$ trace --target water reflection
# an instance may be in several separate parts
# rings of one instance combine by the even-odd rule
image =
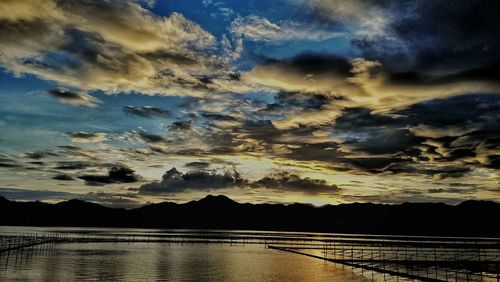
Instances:
[[[0,256],[0,281],[22,280],[27,281],[39,280],[48,281],[100,280],[125,280],[129,281],[146,280],[167,280],[171,281],[186,280],[245,281],[268,281],[273,280],[284,281],[288,280],[299,281],[363,281],[362,277],[333,264],[320,261],[309,258],[268,250],[261,246],[255,245],[241,245],[237,246],[208,244],[178,244],[144,243],[129,244],[125,243],[96,243],[80,244],[57,244],[53,249],[35,252],[20,251],[18,256]]]
[[[5,238],[20,238],[21,243],[39,238],[64,238],[56,243],[38,245],[9,252],[2,252],[0,247],[0,281],[23,280],[65,281],[70,280],[186,280],[253,281],[258,280],[329,281],[402,281],[416,278],[434,278],[448,281],[459,280],[483,281],[497,275],[499,267],[500,240],[493,238],[453,238],[299,233],[244,231],[191,230],[137,229],[91,228],[56,228],[0,227],[0,245],[12,246]],[[46,235],[17,236],[25,233]]]

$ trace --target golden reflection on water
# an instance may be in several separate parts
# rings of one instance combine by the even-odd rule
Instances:
[[[189,281],[330,281],[363,281],[363,277],[334,264],[311,258],[290,254],[268,249],[261,245],[198,244],[136,243],[77,243],[56,245],[52,250],[33,255],[19,263],[13,263],[14,256],[0,256],[0,281],[22,280],[27,281],[58,281],[105,280],[136,281],[140,280]]]

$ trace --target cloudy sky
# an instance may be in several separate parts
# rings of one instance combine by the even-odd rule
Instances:
[[[469,199],[500,201],[500,5],[497,0],[430,1],[372,0],[233,0],[229,1],[207,0],[177,1],[169,0],[1,0],[0,8],[0,194],[10,199],[55,201],[78,198],[112,206],[133,207],[149,202],[172,201],[184,202],[211,194],[224,194],[241,202],[301,202],[317,204],[360,202],[400,203],[425,201],[455,203]]]

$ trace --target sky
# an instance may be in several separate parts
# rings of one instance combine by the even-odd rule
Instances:
[[[76,198],[111,206],[128,208],[164,201],[184,202],[201,198],[208,194],[224,194],[239,202],[268,203],[310,203],[316,205],[362,202],[388,203],[417,202],[441,202],[456,204],[465,200],[500,200],[500,4],[497,0],[429,1],[381,0],[233,0],[229,1],[205,0],[1,0],[0,5],[0,194],[10,199],[54,202]]]

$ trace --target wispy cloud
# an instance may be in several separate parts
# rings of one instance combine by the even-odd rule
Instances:
[[[247,40],[254,41],[264,41],[272,43],[274,42],[298,40],[305,40],[322,41],[342,36],[344,33],[325,30],[321,30],[321,27],[312,25],[306,25],[301,23],[289,21],[274,23],[267,19],[256,15],[251,15],[244,17],[239,17],[231,23],[230,32],[235,37],[241,37]]]
[[[126,92],[137,92],[153,94],[194,95],[202,95],[205,84],[196,77],[201,73],[227,75],[229,71],[216,56],[217,41],[214,36],[176,12],[164,17],[156,16],[132,0],[100,2],[75,0],[56,1],[48,0],[31,2],[5,1],[1,3],[0,18],[3,22],[0,32],[0,63],[9,70],[17,74],[27,73],[36,75],[41,78],[56,81],[61,84],[87,90],[102,90],[109,93]]]
[[[68,132],[67,135],[71,137],[72,142],[83,143],[96,143],[101,142],[107,139],[106,134],[102,133],[89,133],[80,131],[78,132]]]
[[[128,114],[136,115],[137,116],[150,118],[153,117],[169,117],[170,115],[170,111],[164,109],[151,106],[134,106],[128,105],[123,108],[123,111]]]

